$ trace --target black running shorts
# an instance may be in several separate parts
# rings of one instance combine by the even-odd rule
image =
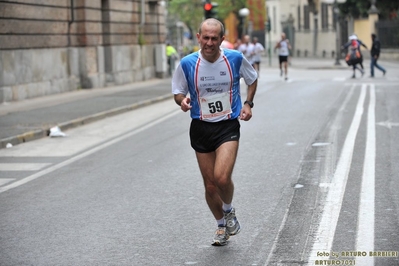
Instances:
[[[280,54],[279,59],[279,63],[281,64],[283,62],[287,62],[288,60],[288,56],[281,56]]]
[[[207,153],[215,151],[220,145],[226,142],[231,141],[238,141],[240,137],[240,124],[238,119],[230,120],[226,120],[218,122],[206,122],[197,119],[193,119],[190,126],[190,135],[191,145],[194,150],[201,153]]]

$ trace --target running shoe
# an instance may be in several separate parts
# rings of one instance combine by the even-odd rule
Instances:
[[[235,208],[233,208],[229,211],[231,212],[224,213],[224,217],[226,221],[226,228],[227,232],[231,237],[231,235],[235,235],[239,233],[241,228],[240,225],[240,224],[237,219],[235,213]]]
[[[226,230],[226,227],[222,226],[219,226],[215,233],[212,245],[215,246],[223,246],[227,244],[227,240],[229,239],[229,235]]]

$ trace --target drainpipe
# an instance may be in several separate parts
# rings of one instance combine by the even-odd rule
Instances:
[[[68,22],[68,48],[71,44],[70,35],[70,31],[71,25],[74,21],[74,0],[70,0],[70,6],[71,18]]]
[[[141,21],[140,26],[143,27],[145,23],[145,0],[141,0]]]
[[[68,21],[67,46],[67,50],[68,58],[67,62],[68,66],[67,71],[68,69],[68,76],[74,75],[72,74],[77,72],[73,71],[73,67],[75,60],[74,61],[73,51],[71,47],[71,26],[73,22],[74,24],[74,0],[70,0],[70,20]]]

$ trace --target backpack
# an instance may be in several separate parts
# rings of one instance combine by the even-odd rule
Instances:
[[[345,60],[348,65],[349,66],[354,65],[360,63],[362,63],[362,55],[361,55],[359,47],[360,47],[359,42],[356,40],[352,40],[349,48],[348,53],[345,58]]]

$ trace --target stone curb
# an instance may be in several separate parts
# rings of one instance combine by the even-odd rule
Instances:
[[[167,93],[166,95],[132,104],[116,108],[101,112],[91,115],[79,118],[64,122],[57,125],[61,130],[61,131],[77,127],[83,125],[91,123],[102,119],[120,114],[153,104],[159,102],[169,99],[173,99],[173,95]],[[18,135],[5,138],[0,140],[0,149],[5,148],[8,143],[15,145],[49,136],[50,128],[43,128],[37,130],[31,131]]]

